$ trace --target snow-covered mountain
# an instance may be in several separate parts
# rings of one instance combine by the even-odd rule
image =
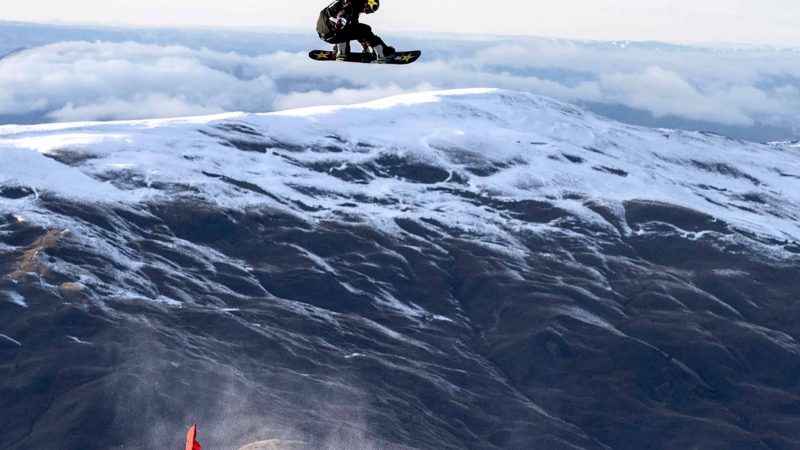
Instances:
[[[0,404],[0,448],[177,448],[183,427],[197,421],[208,448],[230,448],[265,439],[282,439],[285,446],[340,448],[787,448],[800,447],[800,222],[800,152],[790,144],[762,145],[707,134],[638,128],[614,122],[547,98],[500,90],[461,90],[407,95],[359,105],[165,120],[0,127]]]

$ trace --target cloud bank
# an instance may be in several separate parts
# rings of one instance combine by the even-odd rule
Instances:
[[[800,52],[776,49],[716,50],[643,43],[594,43],[532,38],[491,39],[462,41],[446,40],[411,43],[427,49],[421,61],[405,67],[314,62],[302,51],[249,54],[184,46],[125,42],[61,42],[16,52],[0,59],[0,117],[7,122],[63,121],[108,120],[184,116],[232,111],[265,112],[314,105],[355,103],[406,92],[465,87],[499,87],[545,95],[580,104],[612,106],[649,115],[656,122],[668,127],[670,120],[692,121],[724,127],[770,127],[796,139],[800,122]]]

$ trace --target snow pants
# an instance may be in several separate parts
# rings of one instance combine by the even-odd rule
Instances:
[[[342,29],[329,38],[323,40],[331,44],[343,43],[347,43],[354,40],[358,41],[363,45],[374,47],[378,45],[385,45],[381,38],[374,34],[370,26],[360,23],[356,23],[347,26]]]

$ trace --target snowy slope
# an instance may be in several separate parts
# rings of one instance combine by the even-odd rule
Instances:
[[[748,143],[711,135],[677,131],[641,129],[616,123],[549,99],[514,92],[490,90],[462,90],[400,96],[356,106],[311,108],[264,115],[235,114],[171,120],[0,127],[0,143],[4,155],[3,183],[76,200],[133,203],[184,194],[227,207],[269,204],[280,207],[300,202],[321,212],[303,214],[307,221],[350,209],[372,221],[387,224],[392,217],[426,215],[440,208],[449,212],[443,219],[452,225],[481,227],[506,220],[501,215],[472,206],[461,194],[490,195],[499,200],[541,200],[580,214],[585,220],[605,221],[586,206],[586,201],[603,202],[614,210],[627,200],[642,199],[669,203],[700,211],[748,231],[780,240],[800,238],[800,154],[787,148]],[[9,207],[35,210],[35,199],[4,201]],[[392,173],[392,167],[404,163],[420,168],[415,173]]]
[[[790,144],[762,145],[707,134],[630,127],[546,98],[503,90],[475,89],[405,95],[359,105],[162,120],[0,127],[0,369],[9,371],[0,385],[0,401],[26,413],[2,415],[11,431],[0,438],[0,448],[32,448],[58,435],[69,448],[160,447],[190,420],[230,431],[209,437],[214,446],[228,447],[276,437],[307,442],[311,448],[639,448],[657,442],[663,447],[720,445],[760,448],[800,445],[796,373],[800,368],[800,308],[794,300],[800,281],[800,153]],[[95,442],[67,430],[102,429]]]

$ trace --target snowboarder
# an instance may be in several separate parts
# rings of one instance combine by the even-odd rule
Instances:
[[[345,61],[350,53],[349,46],[350,41],[356,40],[361,43],[364,53],[368,53],[371,46],[378,63],[386,62],[388,58],[395,54],[395,49],[386,45],[381,38],[373,33],[371,27],[365,24],[359,23],[359,17],[361,13],[370,14],[379,10],[380,0],[336,0],[320,12],[317,24],[317,32],[322,40],[335,45],[336,60]]]

